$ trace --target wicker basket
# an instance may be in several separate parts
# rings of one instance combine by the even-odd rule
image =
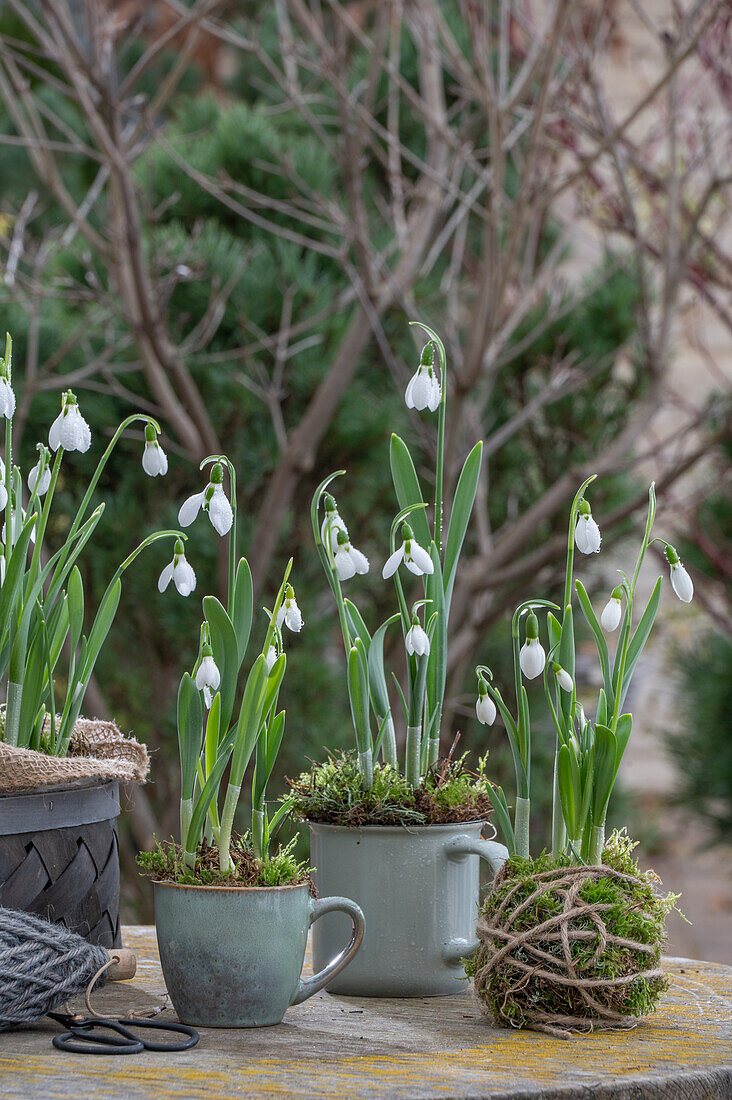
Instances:
[[[119,909],[119,873],[117,819],[119,812],[118,781],[89,780],[86,785],[47,788],[26,793],[0,795],[0,906],[27,911],[63,925],[93,943],[108,947],[120,946]]]

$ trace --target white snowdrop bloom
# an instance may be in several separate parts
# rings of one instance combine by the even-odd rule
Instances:
[[[411,528],[405,524],[402,528],[403,542],[388,559],[383,568],[382,573],[383,579],[387,579],[394,575],[402,561],[412,573],[418,576],[426,574],[432,574],[434,570],[434,565],[428,552],[418,544],[414,538]]]
[[[283,623],[293,632],[299,632],[302,628],[304,620],[296,601],[294,590],[291,585],[288,585],[285,594],[285,598],[278,612],[276,623],[279,629]]]
[[[142,466],[145,473],[150,477],[163,476],[168,472],[168,461],[167,456],[157,441],[157,433],[152,424],[148,423],[145,429],[145,445],[142,458]]]
[[[427,409],[433,412],[438,409],[441,399],[441,388],[434,369],[434,350],[431,344],[427,344],[423,350],[419,366],[417,370],[408,383],[405,393],[405,402],[407,407],[419,411]]]
[[[686,570],[679,560],[678,555],[674,550],[676,561],[669,560],[671,581],[671,587],[679,598],[681,603],[690,604],[693,597],[693,582]],[[665,556],[668,557],[668,549]]]
[[[38,478],[40,466],[40,460],[30,471],[28,475],[28,486],[31,493],[36,492],[39,497],[45,495],[49,488],[51,480],[51,471],[47,464],[39,483]]]
[[[205,490],[200,493],[188,497],[179,510],[178,521],[181,526],[186,527],[193,523],[200,510],[206,511],[212,525],[221,537],[230,531],[233,523],[233,511],[230,503],[225,494],[221,483],[223,476],[222,467],[218,463],[212,468],[211,479]]]
[[[602,628],[609,632],[614,632],[618,627],[621,621],[622,616],[621,589],[616,588],[603,609],[600,620]]]
[[[545,652],[539,640],[538,633],[538,621],[534,613],[530,612],[527,618],[525,642],[521,648],[519,657],[521,670],[528,679],[534,679],[543,672],[546,661]]]
[[[553,670],[560,688],[569,693],[573,692],[574,685],[573,680],[569,673],[563,667],[556,663],[553,663]]]
[[[359,550],[353,547],[348,539],[347,533],[339,531],[337,535],[338,540],[334,555],[334,563],[338,578],[342,582],[351,578],[355,575],[365,575],[369,570],[369,562],[365,555]]]
[[[176,540],[173,559],[162,571],[158,580],[158,588],[161,593],[166,590],[172,579],[179,594],[185,597],[189,596],[194,590],[196,585],[196,575],[191,565],[186,559],[182,542]]]
[[[592,516],[586,501],[581,501],[580,510],[575,530],[575,543],[580,552],[587,555],[599,552],[601,544],[601,533],[598,525]]]
[[[476,704],[476,717],[481,724],[488,725],[492,725],[496,719],[497,713],[497,709],[495,704],[487,692],[484,692],[479,694]]]
[[[210,708],[213,698],[213,693],[218,690],[221,679],[220,672],[214,660],[211,648],[208,644],[203,649],[201,662],[195,676],[195,685],[198,690],[203,692],[206,706]]]
[[[405,647],[409,655],[425,656],[429,654],[430,650],[430,643],[428,635],[418,622],[413,622],[405,637]]]
[[[91,446],[91,432],[88,424],[81,414],[75,396],[71,391],[67,391],[62,397],[62,411],[53,423],[49,431],[49,445],[53,451],[57,451],[60,447],[67,452],[76,450],[82,453],[86,452]]]
[[[326,537],[328,528],[330,529],[331,549],[335,554],[338,544],[338,532],[343,532],[348,538],[348,530],[338,511],[335,499],[329,494],[325,494],[325,515],[321,525],[321,539],[324,544],[326,543]]]
[[[270,645],[265,656],[265,661],[268,673],[270,674],[278,657],[276,648],[274,645]]]
[[[11,419],[14,415],[16,403],[13,389],[8,379],[4,377],[0,377],[0,415],[4,415],[7,419]]]
[[[17,542],[27,518],[25,510],[12,509],[12,518],[13,544]],[[6,542],[7,528],[7,522],[3,522],[2,531],[0,536],[4,544]],[[30,541],[35,544],[36,538],[36,524],[31,528]]]

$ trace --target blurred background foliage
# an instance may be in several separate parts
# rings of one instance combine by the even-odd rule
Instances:
[[[342,167],[299,112],[283,103],[260,56],[242,50],[215,83],[191,58],[159,123],[156,139],[143,146],[133,165],[144,257],[162,294],[170,337],[187,348],[185,359],[223,448],[238,468],[242,552],[251,551],[258,506],[279,459],[277,424],[261,395],[276,353],[267,337],[281,330],[286,313],[290,330],[304,335],[290,343],[284,379],[287,426],[297,424],[345,336],[352,293],[329,223],[315,212],[305,227],[291,205],[294,178],[301,194],[325,197],[336,210],[349,208]],[[373,563],[371,573],[348,586],[370,625],[390,613],[394,594],[379,575],[396,506],[387,463],[390,433],[402,434],[428,471],[433,441],[429,414],[416,419],[404,407],[402,382],[386,371],[381,347],[369,341],[312,467],[301,480],[280,532],[276,560],[258,597],[267,604],[287,556],[295,555],[294,581],[306,625],[301,635],[288,637],[289,670],[281,698],[289,717],[274,790],[328,749],[351,746],[351,733],[336,617],[311,542],[308,501],[315,486],[336,467],[349,471],[339,486],[339,505],[353,537]],[[582,384],[543,406],[489,460],[482,524],[492,532],[539,500],[570,469],[580,468],[616,439],[647,392],[648,375],[637,337],[639,286],[634,267],[611,251],[578,289],[548,290],[509,335],[508,368],[497,373],[476,421],[487,434],[505,426],[545,390],[560,359],[580,369]],[[68,217],[40,180],[24,147],[4,147],[2,210],[8,218],[34,190],[42,193],[28,233],[38,249],[50,233],[55,241],[36,276],[0,289],[3,325],[14,334],[17,389],[22,398],[30,340],[40,362],[58,364],[34,386],[22,425],[21,461],[26,470],[58,409],[60,387],[73,384],[94,434],[93,451],[67,459],[57,500],[70,512],[111,429],[136,404],[151,408],[133,326],[124,308],[110,308],[117,292],[106,267],[80,233],[60,242],[56,230]],[[97,666],[97,683],[110,714],[152,750],[152,782],[147,792],[162,836],[175,830],[178,775],[174,718],[178,679],[196,658],[201,596],[220,588],[222,549],[204,518],[190,528],[187,554],[199,577],[195,595],[185,601],[171,588],[161,597],[155,585],[168,551],[148,551],[126,576],[117,621]],[[141,438],[133,436],[119,445],[98,489],[108,508],[85,564],[85,587],[98,600],[118,561],[138,539],[158,527],[176,526],[178,506],[205,482],[185,449],[169,439],[170,475],[148,480],[140,466]],[[703,806],[729,839],[732,772],[721,765],[721,733],[730,712],[730,641],[719,637],[683,658],[683,689],[696,725],[696,764],[686,773],[691,802],[711,794],[715,806]],[[474,680],[468,664],[453,687],[452,719],[442,736],[445,750],[459,731],[459,750],[490,751],[495,779],[512,789],[510,761],[501,726],[486,731],[473,720]],[[474,657],[488,662],[510,698],[511,669],[507,611],[517,595],[508,584],[486,622]],[[391,191],[384,163],[371,157],[358,165],[373,248],[388,247],[390,228],[381,215]],[[44,59],[30,78],[35,94],[80,140],[94,144],[84,114],[43,77],[61,77],[55,64]],[[439,329],[445,321],[443,287],[450,258],[447,251],[409,287],[413,311]],[[628,463],[597,487],[598,515],[622,512],[646,487]],[[262,52],[281,63],[276,5],[242,4],[237,23],[256,35]],[[417,363],[403,303],[386,309],[380,321],[396,362]],[[84,156],[62,154],[64,185],[78,206],[94,182],[99,166]],[[210,192],[205,182],[235,180],[237,200],[257,215],[256,193],[268,196],[267,219],[292,238],[275,234]],[[174,48],[161,51],[134,86],[136,96],[152,98],[180,59]],[[307,102],[325,131],[338,137],[331,90],[312,73]],[[566,509],[541,517],[525,541],[525,552],[565,535]],[[400,100],[400,140],[422,157],[426,144],[424,120]],[[121,82],[145,53],[146,38],[131,35],[118,41],[117,66]],[[553,735],[548,725],[536,731],[535,776],[550,779]],[[366,79],[370,55],[353,40],[344,79],[351,90]],[[407,85],[419,86],[418,51],[405,33],[398,68]],[[482,221],[472,214],[467,221],[467,268],[481,263]],[[537,595],[552,598],[560,592],[561,550],[543,573]],[[454,2],[441,10],[460,47],[467,49],[468,25]],[[5,5],[0,12],[0,35],[26,41],[33,37]],[[710,502],[701,525],[729,522],[730,500]],[[545,257],[559,237],[551,216],[543,224],[539,253]],[[508,195],[518,188],[521,157],[507,158],[505,186]],[[682,553],[697,570],[717,567],[697,544]],[[387,125],[388,89],[376,87],[374,119]],[[462,420],[456,453],[466,454],[475,438]],[[15,121],[0,101],[0,132],[14,133]],[[636,530],[629,506],[612,537]],[[549,787],[536,797],[546,836]],[[216,298],[216,323],[192,340]],[[31,324],[27,296],[33,288],[41,303]],[[103,195],[91,217],[99,228],[106,222]],[[104,353],[114,350],[114,380],[105,372]],[[64,539],[63,518],[51,538]],[[466,556],[476,548],[471,532]]]

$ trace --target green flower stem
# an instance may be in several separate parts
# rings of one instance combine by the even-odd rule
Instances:
[[[252,809],[252,839],[254,854],[260,859],[265,858],[264,815],[264,809]]]
[[[234,818],[242,787],[231,784],[228,785],[221,818],[221,822],[219,838],[219,856],[220,868],[223,873],[230,873],[233,869],[233,862],[229,851]]]
[[[359,770],[362,777],[362,785],[366,790],[370,790],[373,785],[373,756],[371,748],[367,748],[365,752],[358,751],[358,756]]]
[[[421,779],[420,768],[421,742],[421,726],[408,726],[406,733],[406,751],[405,774],[407,781],[413,788],[417,788]]]
[[[12,746],[18,746],[19,730],[19,723],[23,689],[23,685],[9,680],[7,687],[5,719],[5,729],[4,738],[5,742]]]
[[[180,806],[180,835],[184,842],[187,836],[193,813],[193,797],[186,799],[181,799]]]
[[[441,559],[442,555],[443,499],[444,461],[447,394],[447,361],[446,350],[442,341],[435,331],[421,322],[413,321],[409,324],[417,326],[427,333],[431,341],[437,349],[440,362],[440,375],[441,397],[438,418],[438,437],[436,461],[435,494],[434,540]]]
[[[31,561],[28,583],[31,587],[35,580],[39,566],[41,550],[51,506],[63,456],[63,450],[59,446],[54,459],[49,486],[43,505],[40,518],[36,528],[36,538]],[[39,480],[42,475],[39,471]]]
[[[590,848],[589,855],[589,866],[598,866],[602,864],[602,855],[605,844],[605,822],[600,825],[596,825],[592,827]]]
[[[559,741],[557,737],[554,760],[553,783],[552,819],[552,856],[556,859],[560,857],[566,846],[566,829],[561,806],[558,773]]]
[[[519,797],[516,798],[514,835],[515,837],[515,851],[517,856],[524,858],[529,858],[530,801],[528,798]]]

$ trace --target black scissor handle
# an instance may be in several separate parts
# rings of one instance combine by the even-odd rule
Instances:
[[[130,1032],[112,1020],[100,1019],[71,1025],[69,1031],[53,1037],[52,1041],[55,1048],[72,1053],[99,1055],[117,1055],[142,1053],[145,1048],[144,1043]],[[104,1029],[102,1034],[96,1029]]]
[[[120,1034],[131,1040],[139,1041],[146,1050],[162,1052],[178,1052],[190,1049],[198,1043],[200,1037],[196,1029],[185,1024],[160,1021],[141,1018],[117,1021],[117,1029]],[[160,1043],[147,1038],[138,1036],[133,1029],[146,1028],[153,1030],[177,1033],[187,1037],[182,1041],[170,1043]]]

